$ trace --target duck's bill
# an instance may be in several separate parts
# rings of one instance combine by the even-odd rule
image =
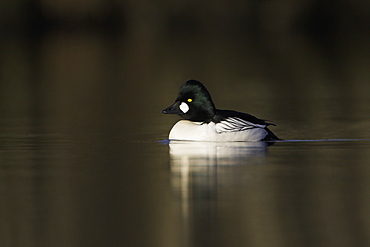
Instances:
[[[176,102],[172,105],[163,110],[162,111],[163,114],[183,114],[183,113],[180,108],[180,106],[179,108],[180,102],[178,101]]]

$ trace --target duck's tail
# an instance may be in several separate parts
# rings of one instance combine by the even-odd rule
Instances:
[[[266,127],[265,130],[269,133],[264,137],[265,138],[261,141],[272,142],[280,140],[282,140],[276,136],[273,132]]]

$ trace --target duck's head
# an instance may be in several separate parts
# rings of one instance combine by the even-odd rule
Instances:
[[[174,104],[163,110],[162,109],[162,113],[167,114],[176,114],[183,118],[187,120],[199,122],[210,122],[215,115],[216,111],[214,104],[208,91],[199,81],[193,80],[189,80],[181,86],[178,96]]]

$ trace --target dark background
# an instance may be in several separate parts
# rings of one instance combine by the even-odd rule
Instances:
[[[113,112],[119,115],[122,107],[133,110],[128,114],[140,112],[139,117],[158,111],[171,103],[179,86],[185,81],[192,78],[202,81],[212,93],[217,107],[243,111],[280,123],[289,116],[303,124],[320,126],[324,118],[336,119],[348,116],[360,118],[368,113],[369,71],[370,58],[369,45],[370,9],[368,1],[223,1],[215,3],[200,1],[171,2],[131,1],[96,1],[22,1],[2,2],[0,6],[0,69],[1,108],[5,111],[25,110],[30,114],[55,112],[55,107],[69,114],[60,118],[92,117],[108,112],[104,118],[109,118]],[[325,136],[309,136],[297,132],[293,137],[281,130],[286,138],[320,138]],[[349,138],[353,135],[344,134],[338,137]],[[294,126],[288,126],[290,130],[295,131]]]
[[[20,0],[0,2],[0,246],[148,246],[152,247],[195,246],[295,246],[370,246],[370,217],[369,182],[370,94],[370,1],[292,1],[187,1]],[[168,142],[157,142],[166,139],[169,131],[179,117],[160,114],[161,110],[173,103],[179,87],[188,79],[197,79],[206,84],[218,108],[243,111],[274,122],[277,126],[271,128],[279,137],[289,141],[275,144],[267,149],[235,149],[241,157],[195,156],[184,154],[179,157],[170,154]],[[221,145],[216,150],[225,151]]]

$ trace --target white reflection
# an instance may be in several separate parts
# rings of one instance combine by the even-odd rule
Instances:
[[[169,144],[171,160],[171,165],[221,165],[231,165],[240,162],[240,159],[244,157],[264,157],[268,146],[265,142],[202,142],[180,141],[171,141]]]
[[[222,172],[218,168],[236,165],[259,164],[264,162],[264,158],[267,150],[267,143],[263,142],[202,142],[180,141],[172,141],[169,143],[171,162],[172,186],[181,198],[182,215],[186,220],[189,215],[189,202],[196,200],[200,200],[205,194],[207,198],[212,197],[216,194],[217,182],[217,177],[222,176]]]

